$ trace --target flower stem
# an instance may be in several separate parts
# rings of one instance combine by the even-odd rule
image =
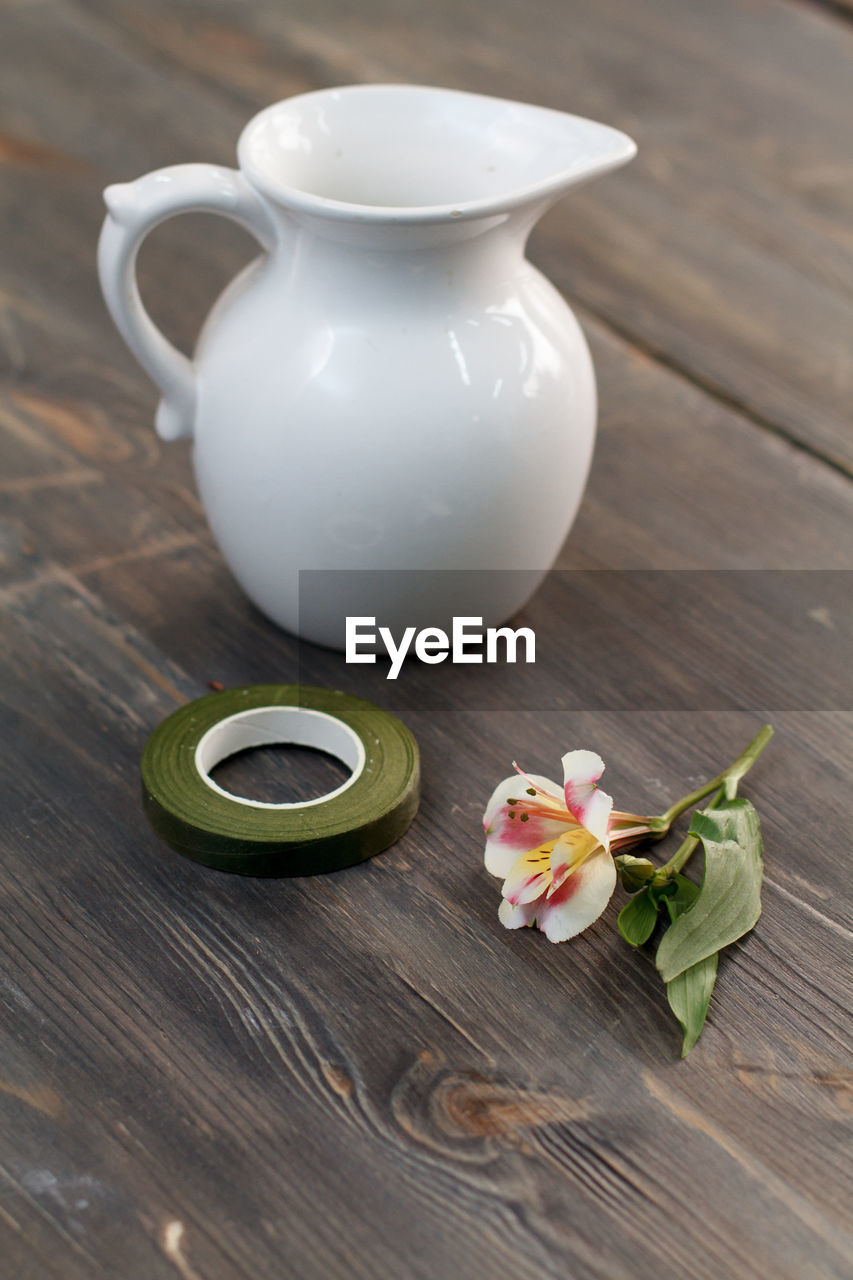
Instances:
[[[765,725],[759,732],[741,755],[729,768],[724,775],[725,781],[725,797],[730,800],[735,798],[739,781],[749,770],[755,762],[773,735],[773,729],[771,725]]]
[[[693,804],[714,791],[714,795],[705,808],[712,809],[718,806],[723,799],[731,800],[735,798],[739,781],[746,773],[761,753],[773,734],[772,726],[765,725],[741,755],[724,771],[710,782],[678,801],[656,820],[662,824],[664,833],[670,828],[672,821]],[[689,833],[674,855],[658,869],[653,882],[660,885],[674,878],[682,869],[699,844],[699,837]]]
[[[672,879],[680,872],[699,844],[699,837],[689,834],[673,856],[659,868],[653,882],[658,885],[663,884]],[[724,797],[724,789],[720,787],[705,808],[714,809]]]
[[[668,832],[674,820],[687,809],[706,796],[720,788],[727,799],[734,799],[739,781],[751,767],[773,735],[772,725],[765,725],[736,760],[717,776],[677,801],[662,814],[650,820],[652,833],[662,835]]]

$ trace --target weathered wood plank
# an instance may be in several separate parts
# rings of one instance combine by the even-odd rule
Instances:
[[[227,686],[276,678],[360,690],[410,719],[425,704],[443,719],[467,707],[500,705],[489,685],[485,702],[476,676],[467,685],[457,672],[446,673],[456,698],[450,698],[431,673],[408,673],[394,686],[383,679],[382,669],[368,681],[338,655],[295,644],[247,605],[242,606],[214,552],[181,552],[135,563],[131,577],[121,564],[87,573],[85,583],[106,606],[167,653],[178,669],[193,670],[202,692],[210,679]],[[850,816],[844,779],[853,764],[849,711],[787,711],[780,717],[777,707],[766,714],[790,727],[773,742],[773,770],[768,770],[769,804],[767,820],[785,847],[799,849],[803,838],[803,799],[820,792],[820,834],[803,852],[803,860],[780,869],[782,889],[843,928],[853,928],[853,908],[846,893],[847,871],[837,852],[846,843]],[[611,726],[618,759],[620,735],[631,737],[647,715],[656,725],[661,717],[647,710],[590,710],[601,705],[598,684],[605,684],[606,697],[618,692],[620,681],[636,689],[636,660],[618,672],[600,669],[585,653],[575,658],[570,643],[560,643],[566,623],[557,629],[534,601],[523,621],[533,625],[539,633],[541,684],[531,699],[526,682],[508,678],[507,710],[480,713],[509,725],[514,714],[531,733],[543,721],[569,727],[554,731],[553,760],[540,745],[529,767],[547,774],[567,746],[566,734],[577,724],[593,728],[600,723]],[[682,776],[684,740],[691,735],[692,713],[672,711],[662,717],[671,746],[664,766],[640,765],[638,775],[617,776],[611,785],[631,792],[631,803],[665,808],[670,787],[659,779]],[[469,762],[473,775],[503,776],[509,766],[506,751],[489,756],[487,738],[479,771]],[[730,723],[740,726],[729,745],[716,741],[714,759],[721,760],[739,736],[748,739],[760,710],[751,718],[737,715]],[[483,788],[478,782],[464,812],[469,829],[476,829]],[[702,766],[697,760],[685,770],[690,787],[702,780]],[[694,656],[691,649],[671,659],[689,668]],[[546,692],[553,708],[562,704],[568,708],[557,716],[546,707]],[[168,617],[163,612],[163,600],[176,602]],[[849,688],[840,686],[837,700],[849,699]],[[650,732],[639,752],[640,759],[655,735]],[[725,694],[716,689],[717,706],[725,707]]]
[[[209,684],[297,678],[350,685],[340,656],[299,648],[247,606],[215,552],[193,493],[186,449],[160,449],[149,428],[154,396],[113,333],[97,293],[92,262],[103,182],[197,155],[229,163],[238,126],[255,104],[333,80],[420,78],[553,102],[595,113],[641,132],[646,165],[550,216],[535,250],[557,281],[607,319],[585,315],[602,381],[602,436],[588,496],[560,563],[568,569],[850,568],[853,485],[779,433],[836,456],[844,370],[822,337],[840,317],[846,238],[837,158],[843,127],[832,94],[848,55],[817,15],[776,3],[677,7],[665,0],[583,6],[434,6],[427,25],[416,6],[245,6],[41,1],[5,11],[1,218],[7,252],[0,281],[0,332],[9,380],[0,392],[5,628],[0,756],[9,783],[2,838],[0,1017],[7,1028],[0,1080],[0,1254],[11,1274],[34,1280],[120,1274],[130,1280],[367,1276],[667,1278],[841,1277],[851,1258],[844,1137],[849,1111],[849,777],[853,761],[851,713],[814,709],[829,699],[807,640],[840,619],[803,588],[760,596],[774,619],[790,618],[789,665],[815,707],[774,714],[778,737],[746,785],[764,817],[768,880],[760,925],[723,963],[707,1030],[687,1064],[648,959],[621,945],[607,917],[570,948],[503,932],[496,919],[497,887],[481,868],[479,818],[485,795],[513,758],[549,774],[571,744],[601,750],[614,795],[654,809],[719,766],[755,730],[757,713],[595,710],[595,675],[570,651],[542,667],[541,707],[480,712],[423,696],[405,711],[423,746],[425,789],[422,814],[403,842],[374,863],[334,877],[258,884],[184,863],[147,831],[137,799],[138,752],[151,726]],[[159,234],[143,264],[144,295],[171,333],[188,347],[211,297],[251,250],[224,222],[183,219]],[[670,647],[620,658],[624,682],[698,664],[677,626]],[[708,671],[708,691],[767,687],[745,664]],[[545,643],[560,646],[566,624],[543,597],[531,607]],[[709,226],[701,246],[678,225],[686,210]],[[744,143],[699,123],[712,107]],[[720,387],[747,412],[723,405],[695,383]],[[785,306],[774,347],[765,318]],[[630,626],[630,590],[611,605]],[[747,648],[744,617],[728,623]]]
[[[85,6],[102,14],[107,38],[145,46],[158,64],[225,93],[244,113],[297,89],[350,80],[417,80],[527,98],[609,120],[637,135],[641,156],[618,179],[580,191],[547,219],[534,241],[534,253],[560,287],[642,345],[775,428],[849,469],[852,465],[850,332],[853,328],[849,226],[851,199],[846,121],[853,31],[809,8],[766,0],[746,6],[736,0],[706,6],[670,0],[610,0],[595,6],[503,3],[469,13],[446,0],[431,7],[429,23],[420,23],[414,8],[378,0],[367,9],[346,8],[333,0],[281,10],[267,0],[245,7],[230,0],[172,5],[110,0]],[[408,38],[412,22],[418,26],[418,40]]]
[[[496,891],[480,867],[477,779],[505,767],[507,753],[542,754],[544,735],[587,734],[618,763],[614,784],[685,769],[684,744],[693,742],[691,771],[747,732],[743,717],[692,717],[693,735],[663,733],[667,718],[645,717],[626,752],[626,717],[485,716],[424,713],[415,723],[424,748],[428,786],[419,823],[395,851],[354,873],[307,881],[259,883],[206,872],[156,845],[133,802],[142,723],[175,704],[164,683],[192,692],[191,682],[71,584],[31,593],[6,647],[11,689],[35,688],[24,676],[39,653],[38,695],[11,697],[28,732],[17,735],[5,896],[7,973],[32,1008],[16,1029],[13,1078],[41,1085],[40,1107],[15,1096],[6,1142],[37,1114],[42,1131],[25,1139],[58,1183],[30,1181],[52,1223],[83,1241],[100,1266],[130,1265],[133,1277],[182,1224],[189,1260],[201,1274],[275,1276],[284,1242],[299,1274],[490,1275],[509,1265],[520,1274],[625,1275],[750,1275],[757,1257],[783,1276],[833,1274],[844,1254],[843,1224],[823,1197],[845,1173],[837,1140],[845,1080],[833,1003],[845,1000],[842,937],[810,918],[811,938],[793,954],[786,938],[802,923],[801,907],[771,893],[760,929],[724,967],[705,1053],[678,1070],[667,1052],[676,1038],[646,966],[601,925],[570,949],[503,933],[494,916]],[[704,1199],[702,1235],[687,1226],[661,1261],[653,1239],[667,1227],[688,1181]],[[129,644],[162,676],[155,686],[126,658]],[[800,845],[771,840],[774,863],[800,859]],[[800,988],[821,974],[821,1021]],[[798,1145],[797,1188],[788,1183],[790,1142]],[[44,631],[63,636],[55,657],[45,648]],[[760,805],[767,768],[749,787]],[[319,1197],[336,1207],[332,1218],[315,1214]],[[227,1223],[210,1214],[210,1204],[227,1204]],[[788,997],[777,1006],[780,964]]]
[[[826,10],[831,14],[837,17],[848,18],[853,17],[853,3],[849,0],[802,0],[803,3],[812,3]]]
[[[635,354],[608,330],[588,322],[602,383],[602,436],[588,497],[561,563],[610,566],[849,566],[850,491],[839,477],[791,451],[785,444],[754,430],[748,420],[723,409],[684,380]],[[52,306],[39,309],[39,323],[25,333],[24,349],[39,390],[24,387],[11,391],[3,414],[18,448],[27,450],[12,478],[24,487],[8,495],[7,543],[15,573],[36,572],[46,556],[80,570],[122,556],[123,562],[190,544],[201,528],[192,505],[191,482],[181,450],[160,451],[147,420],[154,395],[118,345],[94,288],[88,244],[96,235],[101,210],[94,191],[81,201],[78,174],[63,175],[61,205],[36,203],[35,242],[59,232],[60,220],[76,265],[53,288]],[[178,261],[186,254],[195,261],[178,300],[200,315],[224,270],[215,263],[216,250],[194,232],[172,247],[154,246],[151,281],[155,310],[175,306],[171,286]],[[31,280],[38,280],[39,259],[33,259],[33,239],[19,236],[14,261]],[[128,59],[121,72],[131,100],[145,98],[151,73],[134,70]],[[49,475],[60,487],[49,503],[32,504],[39,474]],[[89,41],[80,52],[67,32],[68,76],[93,50]],[[238,239],[222,255],[230,267],[242,260],[242,244]],[[87,496],[80,489],[108,472],[111,480]],[[58,365],[49,346],[51,333],[65,345]],[[742,493],[732,488],[729,471],[745,476]],[[106,348],[119,376],[114,380],[101,355]],[[76,313],[76,328],[69,348],[69,317]],[[128,483],[145,490],[144,499],[127,492]],[[86,469],[63,484],[75,464]],[[184,341],[191,336],[191,321],[184,320]]]

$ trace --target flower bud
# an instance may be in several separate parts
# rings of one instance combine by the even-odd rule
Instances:
[[[622,886],[628,893],[636,893],[652,880],[657,872],[657,868],[652,862],[644,858],[638,858],[628,854],[621,854],[614,859],[619,870]]]

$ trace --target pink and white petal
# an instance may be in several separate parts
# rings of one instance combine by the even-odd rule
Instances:
[[[508,890],[509,880],[505,881],[502,890],[502,896],[514,906],[520,906],[543,897],[549,888],[551,882],[549,873],[540,873],[528,876],[511,884]]]
[[[608,827],[613,805],[613,799],[597,787],[596,783],[604,771],[604,763],[596,753],[588,750],[578,750],[564,754],[562,758],[564,773],[564,794],[566,806],[573,818],[595,836],[605,849],[609,848]]]
[[[523,801],[539,808],[544,798],[540,796],[530,797],[526,795],[525,780],[516,774],[502,781],[495,789],[487,805],[483,821],[486,835],[485,860],[486,869],[495,876],[505,878],[520,854],[557,837],[571,820],[567,812],[564,821],[542,817],[525,809]],[[530,775],[530,781],[553,799],[555,809],[564,811],[565,805],[562,789],[554,782],[538,775]],[[520,801],[515,808],[516,816],[510,819],[507,802],[510,798]],[[528,813],[528,818],[522,822],[521,813]]]
[[[531,926],[534,922],[536,914],[536,903],[529,903],[519,906],[514,906],[505,899],[501,901],[498,913],[500,922],[508,929],[516,929],[527,926]]]
[[[550,860],[551,855],[550,842],[524,854],[514,863],[505,880],[501,890],[503,898],[515,906],[522,905],[542,896],[548,889],[551,883]]]
[[[615,889],[617,875],[615,864],[611,856],[603,851],[594,855],[567,877],[557,891],[539,907],[536,918],[537,925],[553,943],[565,941],[579,934],[596,920],[604,911]]]
[[[552,883],[547,896],[552,896],[577,864],[586,860],[596,849],[601,847],[599,840],[583,827],[575,827],[560,836],[553,846],[550,856],[550,867]]]

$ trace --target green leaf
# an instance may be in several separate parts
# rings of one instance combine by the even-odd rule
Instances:
[[[619,913],[617,924],[624,939],[632,946],[639,946],[646,942],[654,931],[658,912],[658,904],[647,887],[632,897]]]
[[[669,1005],[682,1027],[684,1034],[681,1057],[685,1058],[696,1042],[703,1028],[716,977],[718,954],[714,953],[686,969],[666,984],[666,992]]]
[[[700,886],[691,881],[681,874],[677,874],[670,883],[669,892],[664,899],[667,904],[668,913],[672,922],[692,906],[700,891]]]
[[[716,978],[718,955],[714,953],[685,970],[666,984],[667,1000],[683,1031],[682,1058],[686,1057],[696,1042],[703,1028]],[[679,873],[672,883],[673,892],[664,899],[670,918],[673,922],[693,905],[700,891],[698,886]]]
[[[694,903],[682,912],[666,932],[658,949],[656,963],[663,980],[668,983],[686,970],[714,954],[749,931],[759,918],[762,869],[762,848],[758,815],[749,801],[736,799],[694,814],[690,832],[701,839],[705,854],[705,870],[702,884]]]

